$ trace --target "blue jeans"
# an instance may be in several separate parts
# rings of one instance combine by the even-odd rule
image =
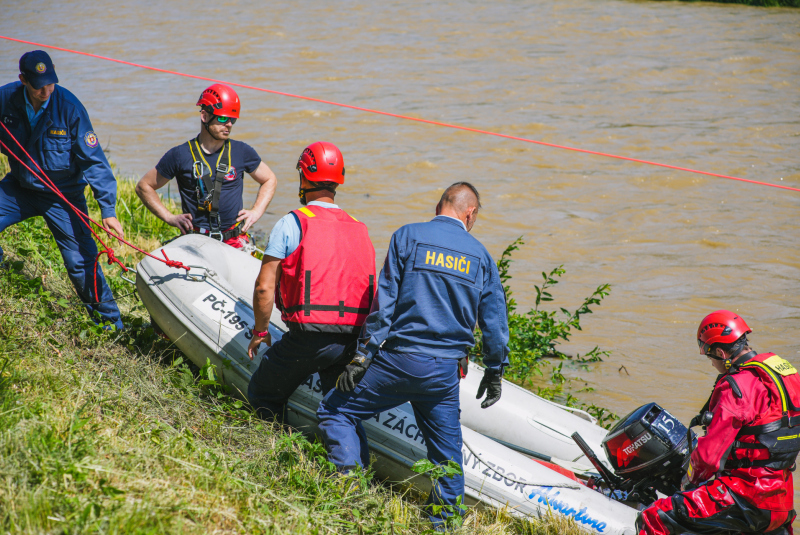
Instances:
[[[323,437],[329,452],[329,460],[340,469],[364,463],[359,460],[365,457],[356,430],[357,425],[376,414],[410,401],[417,425],[423,434],[430,462],[440,464],[452,460],[462,466],[462,439],[460,421],[459,380],[457,359],[380,350],[363,378],[352,393],[343,393],[334,389],[323,400],[317,412]],[[451,478],[445,477],[437,481],[427,501],[428,505],[456,505],[457,498],[464,495],[464,476],[460,475]],[[444,510],[438,514],[428,513],[435,527],[452,514]]]
[[[111,291],[105,279],[99,263],[96,268],[98,295],[94,295],[95,262],[98,251],[92,234],[74,212],[54,194],[47,192],[39,192],[23,188],[8,174],[0,183],[0,232],[15,224],[35,216],[42,216],[55,239],[62,256],[69,277],[79,296],[92,318],[96,321],[95,312],[100,316],[100,322],[114,324],[118,330],[123,327],[119,311]],[[85,213],[88,212],[85,196],[81,194],[66,197],[74,206]],[[0,262],[4,252],[0,247]]]

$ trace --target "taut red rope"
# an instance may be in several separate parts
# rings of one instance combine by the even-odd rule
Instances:
[[[3,129],[39,171],[41,175],[29,167],[16,152],[12,150],[0,139],[0,145],[35,177],[40,181],[74,211],[82,222],[102,246],[95,259],[93,274],[94,300],[100,302],[97,286],[97,268],[100,258],[104,253],[108,258],[108,265],[118,264],[125,272],[129,271],[116,256],[113,249],[106,245],[92,227],[93,224],[122,243],[151,258],[164,263],[170,267],[181,268],[189,272],[190,268],[178,261],[159,258],[139,248],[102,226],[72,204],[55,185],[39,165],[2,122],[0,124]]]
[[[607,153],[551,143],[474,128],[414,117],[315,98],[252,86],[239,83],[219,80],[212,78],[173,71],[135,63],[85,52],[0,35],[0,39],[52,49],[118,63],[144,69],[185,77],[219,83],[299,99],[381,115],[455,129],[530,143],[555,148],[638,163],[681,171],[744,182],[799,192],[799,188],[693,169]]]

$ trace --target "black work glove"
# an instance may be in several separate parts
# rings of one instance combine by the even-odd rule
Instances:
[[[469,364],[469,357],[465,356],[464,358],[458,360],[459,379],[463,379],[467,376]]]
[[[340,375],[337,380],[336,385],[337,390],[344,392],[348,392],[353,391],[365,374],[372,361],[362,355],[356,354],[351,363],[346,366],[344,371]]]
[[[480,383],[476,398],[479,399],[486,393],[488,394],[481,404],[481,408],[485,409],[496,403],[501,398],[502,382],[502,375],[487,368],[484,372],[484,375]]]

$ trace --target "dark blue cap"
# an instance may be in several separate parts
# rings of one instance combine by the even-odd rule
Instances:
[[[58,83],[58,78],[51,59],[47,53],[41,50],[36,50],[23,54],[19,61],[19,67],[20,73],[24,75],[25,79],[37,90],[46,85],[51,84]]]

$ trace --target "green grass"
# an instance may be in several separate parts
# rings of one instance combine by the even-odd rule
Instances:
[[[78,304],[51,236],[39,217],[4,230],[0,239],[11,267],[0,272],[0,533],[297,533],[408,534],[425,532],[431,528],[420,511],[421,498],[410,491],[394,491],[364,476],[342,479],[333,473],[320,444],[257,420],[243,403],[219,394],[219,388],[200,381],[177,349],[155,335],[146,322],[147,312],[133,294],[119,300],[124,322],[132,327],[121,333],[98,330]],[[558,517],[532,522],[511,517],[508,511],[472,509],[460,532],[484,534],[583,534],[575,524]],[[129,239],[149,250],[176,232],[149,214],[136,198],[131,182],[120,181],[118,213]],[[112,288],[117,295],[129,294],[133,287],[111,274]],[[118,256],[132,266],[138,256],[114,244]]]

